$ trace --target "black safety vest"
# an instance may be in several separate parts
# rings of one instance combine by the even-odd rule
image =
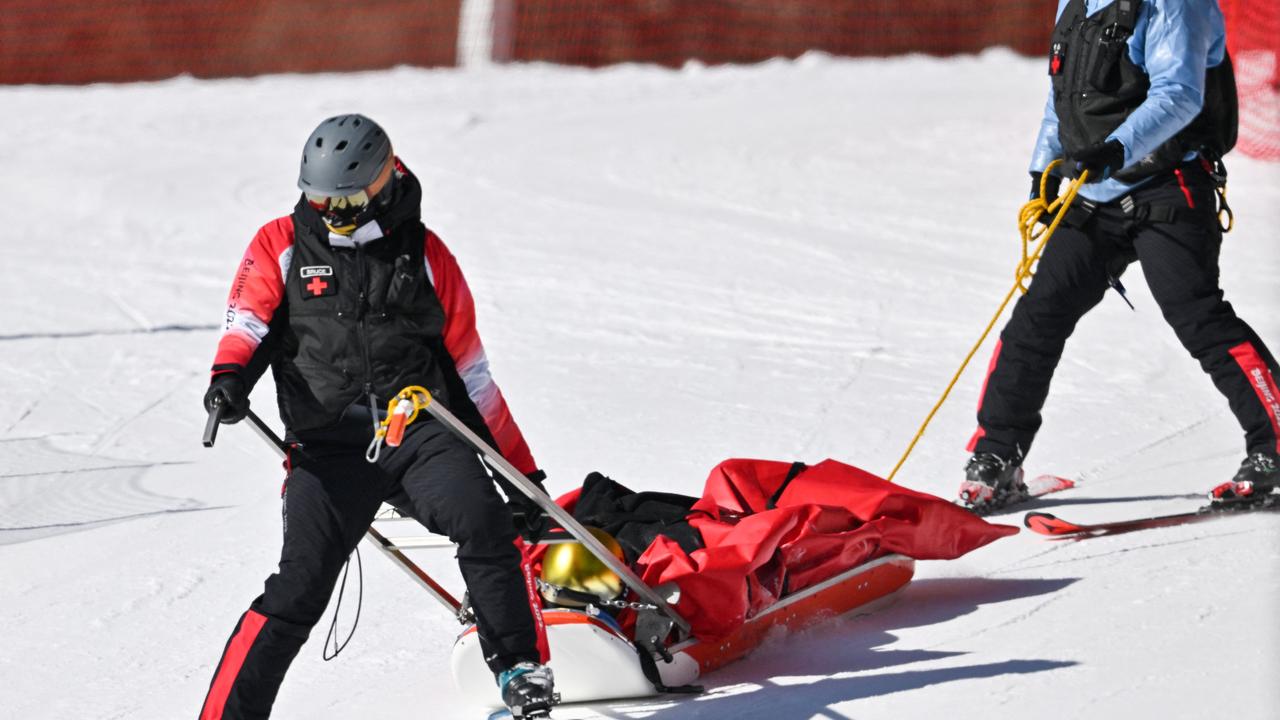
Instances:
[[[336,248],[329,245],[327,229],[316,212],[302,198],[293,212],[294,244],[285,282],[285,297],[281,308],[280,347],[271,362],[283,418],[291,432],[298,436],[334,425],[352,403],[375,403],[382,407],[397,392],[408,385],[422,385],[447,404],[450,386],[457,386],[445,374],[457,375],[443,343],[444,310],[424,270],[424,243],[427,231],[416,215],[417,197],[411,199],[416,213],[395,224],[387,235],[357,248]]]
[[[1150,86],[1149,76],[1129,57],[1128,43],[1135,26],[1142,0],[1117,0],[1092,16],[1086,16],[1086,0],[1071,0],[1059,19],[1052,36],[1050,60],[1054,105],[1059,121],[1059,140],[1068,158],[1108,138],[1146,99]],[[1130,183],[1176,168],[1190,151],[1199,151],[1213,161],[1221,158],[1236,144],[1238,109],[1233,67],[1228,55],[1221,64],[1207,71],[1204,105],[1197,118],[1146,157],[1115,175],[1118,180]]]

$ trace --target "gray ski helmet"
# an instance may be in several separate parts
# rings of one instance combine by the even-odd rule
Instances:
[[[381,127],[374,121],[360,114],[349,114],[329,118],[320,123],[307,140],[302,155],[298,185],[302,192],[328,196],[337,196],[355,193],[370,186],[383,168],[391,150],[390,140]]]

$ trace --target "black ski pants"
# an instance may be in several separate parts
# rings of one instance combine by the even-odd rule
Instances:
[[[1219,253],[1223,238],[1215,217],[1216,197],[1212,179],[1197,160],[1137,188],[1128,198],[1098,205],[1089,217],[1073,226],[1061,225],[1048,243],[1027,293],[1017,302],[994,353],[978,413],[979,427],[968,449],[1022,460],[1041,425],[1041,411],[1065,344],[1080,318],[1102,300],[1112,277],[1116,278],[1135,260],[1139,262],[1154,299],[1177,337],[1228,401],[1245,434],[1247,452],[1280,452],[1280,394],[1274,378],[1280,371],[1275,360],[1256,333],[1236,315],[1219,286]]]
[[[325,609],[346,560],[366,531],[383,501],[393,496],[407,500],[414,517],[434,532],[446,533],[458,546],[457,559],[468,590],[486,660],[495,673],[523,660],[539,661],[538,640],[534,616],[537,601],[530,593],[510,512],[476,454],[433,418],[423,418],[411,425],[400,448],[383,448],[378,464],[367,463],[364,447],[346,444],[310,443],[290,455],[292,463],[283,494],[283,544],[278,571],[267,579],[264,590],[238,622],[220,660],[199,719],[204,720],[243,720],[267,718],[287,669]]]

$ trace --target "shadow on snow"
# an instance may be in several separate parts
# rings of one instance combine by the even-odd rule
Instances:
[[[975,612],[979,606],[1051,594],[1072,585],[1076,578],[1050,579],[937,578],[917,581],[908,586],[890,607],[868,615],[849,616],[794,635],[773,637],[750,657],[708,677],[708,692],[698,697],[611,703],[591,707],[601,717],[618,719],[683,720],[694,718],[846,718],[830,706],[863,698],[871,698],[951,682],[1048,671],[1078,664],[1070,660],[1021,659],[930,669],[885,671],[896,667],[963,656],[966,652],[919,649],[887,649],[899,639],[892,631],[945,623]]]

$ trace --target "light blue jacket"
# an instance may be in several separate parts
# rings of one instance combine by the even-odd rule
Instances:
[[[1124,145],[1126,166],[1145,157],[1184,128],[1199,114],[1204,102],[1206,68],[1218,66],[1225,58],[1225,23],[1217,0],[1143,0],[1133,35],[1128,42],[1130,59],[1150,77],[1150,88],[1147,98],[1107,139],[1117,139]],[[1062,157],[1063,151],[1059,139],[1059,124],[1051,90],[1030,167],[1033,172],[1044,170],[1052,160]],[[1136,186],[1110,179],[1082,186],[1081,195],[1096,202],[1106,202],[1123,196]],[[1086,12],[1091,16],[1111,4],[1115,0],[1086,0]],[[1057,15],[1061,15],[1070,0],[1059,0]]]

